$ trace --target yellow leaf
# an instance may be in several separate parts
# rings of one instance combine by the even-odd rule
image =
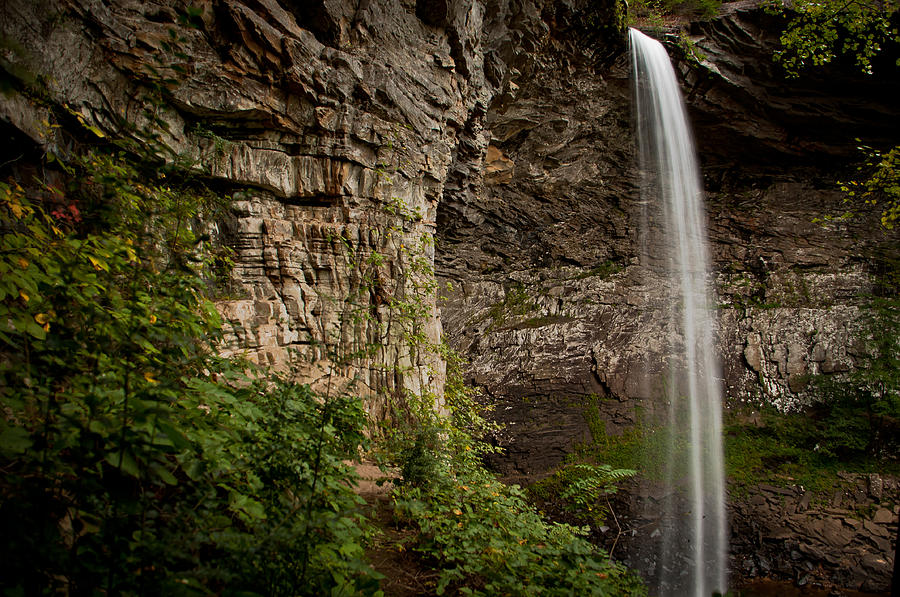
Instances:
[[[159,382],[154,378],[152,373],[148,371],[143,373],[143,376],[148,383],[155,384]]]
[[[18,264],[22,269],[26,269],[29,265],[29,262],[25,259],[19,256],[18,260]]]
[[[42,326],[45,332],[49,332],[50,330],[50,323],[48,322]]]
[[[63,237],[63,233],[59,228],[55,226],[51,226],[52,231],[59,237]]]
[[[149,317],[150,324],[155,324],[157,321],[158,320],[156,316],[152,314]]]
[[[19,292],[20,297],[27,303],[30,299],[29,295],[23,290],[20,289]]]
[[[460,509],[456,508],[457,509],[453,509],[453,513],[458,516],[459,516],[463,513],[462,512]]]
[[[12,211],[14,216],[19,219],[23,216],[24,210],[20,204],[16,203],[10,203],[10,207]]]
[[[99,271],[105,269],[105,263],[99,260],[92,256],[88,256],[89,261],[93,264],[95,270]]]
[[[89,125],[85,125],[87,129],[94,133],[97,137],[101,138],[105,138],[107,136],[100,129],[94,126]]]
[[[43,313],[39,313],[34,316],[35,321],[39,324],[43,325],[50,321],[51,318],[49,314]]]

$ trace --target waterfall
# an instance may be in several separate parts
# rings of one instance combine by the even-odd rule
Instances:
[[[662,264],[671,296],[663,297],[671,312],[674,339],[670,342],[668,392],[670,423],[676,428],[672,435],[682,440],[672,444],[669,458],[684,460],[669,467],[670,494],[683,495],[683,499],[668,499],[669,511],[660,514],[667,522],[657,561],[657,590],[660,595],[691,595],[707,597],[715,592],[725,593],[727,581],[727,549],[721,409],[722,401],[720,366],[715,351],[713,294],[709,286],[709,268],[702,187],[687,115],[673,68],[662,44],[632,28],[628,37],[632,58],[636,127],[641,176],[641,203],[647,231],[641,233],[644,265]],[[658,212],[660,225],[649,225]]]

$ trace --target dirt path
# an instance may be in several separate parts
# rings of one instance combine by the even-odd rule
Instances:
[[[396,521],[390,496],[394,486],[389,480],[379,485],[379,481],[394,476],[381,470],[371,462],[354,463],[354,467],[359,477],[357,492],[367,503],[369,508],[367,515],[380,532],[373,538],[366,554],[366,558],[373,568],[386,577],[380,583],[386,597],[413,597],[425,595],[433,595],[438,573],[424,565],[419,554],[409,550],[408,546],[416,536],[416,531]]]

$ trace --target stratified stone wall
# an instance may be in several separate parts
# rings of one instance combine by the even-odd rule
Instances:
[[[41,148],[64,156],[81,130],[49,127],[50,107],[73,114],[106,138],[134,137],[136,128],[150,126],[173,155],[192,165],[197,175],[232,198],[230,216],[202,225],[235,250],[233,282],[220,306],[229,328],[229,350],[279,368],[298,367],[302,379],[322,384],[358,382],[354,390],[368,396],[373,415],[385,416],[387,396],[429,393],[441,397],[444,366],[431,347],[441,340],[432,271],[436,207],[465,129],[482,114],[501,83],[494,72],[492,84],[484,77],[482,40],[485,5],[476,1],[451,2],[435,14],[422,15],[415,2],[392,0],[368,2],[322,0],[297,3],[272,0],[150,1],[41,0],[5,3],[0,11],[5,57],[21,71],[38,74],[46,93],[39,102],[25,92],[2,98],[0,112],[4,124],[28,135]],[[144,111],[149,110],[165,124],[156,127]]]
[[[454,286],[443,305],[444,328],[452,345],[471,359],[470,380],[501,404],[497,419],[521,426],[526,418],[530,434],[507,433],[497,441],[508,449],[509,459],[495,464],[507,474],[536,474],[559,462],[588,431],[583,406],[585,395],[597,395],[608,433],[616,433],[664,407],[668,371],[667,340],[675,331],[663,302],[667,283],[657,272],[659,264],[642,262],[641,211],[633,144],[629,63],[624,54],[611,64],[598,64],[587,51],[558,40],[546,43],[513,79],[515,90],[496,99],[485,121],[492,137],[487,164],[465,184],[448,187],[438,209],[438,273]],[[691,28],[693,43],[706,57],[702,64],[685,60],[673,38],[668,45],[682,79],[703,168],[716,314],[725,393],[729,406],[773,406],[786,411],[810,402],[814,376],[845,373],[864,362],[862,310],[878,269],[871,256],[896,246],[896,233],[880,230],[875,213],[823,226],[814,220],[845,210],[836,180],[852,173],[857,134],[874,143],[899,137],[895,81],[872,82],[859,73],[838,69],[787,82],[771,61],[773,18],[746,4],[727,5],[723,16]]]
[[[476,194],[485,155],[496,180],[508,180],[512,161],[492,150],[485,122],[491,103],[515,96],[515,81],[538,49],[550,41],[551,26],[567,28],[571,44],[585,36],[599,55],[622,45],[621,18],[608,27],[586,29],[581,0],[204,0],[39,0],[3,3],[0,13],[4,57],[17,73],[33,73],[39,93],[18,92],[0,100],[0,117],[8,130],[30,137],[38,149],[64,155],[73,149],[73,140],[91,130],[104,139],[146,139],[136,132],[144,128],[213,187],[232,198],[230,216],[202,226],[236,251],[233,283],[220,307],[229,324],[228,350],[279,368],[298,367],[302,379],[325,384],[358,382],[355,391],[369,395],[372,414],[385,415],[387,396],[442,393],[443,366],[432,347],[441,339],[433,271],[437,207],[448,188],[457,193]],[[615,16],[621,6],[613,0],[588,6]],[[51,112],[70,115],[78,121],[57,123]]]
[[[490,463],[506,476],[526,483],[548,473],[584,442],[604,441],[601,434],[617,435],[666,411],[669,339],[678,335],[663,298],[671,295],[656,263],[642,262],[641,211],[633,146],[629,63],[624,55],[611,64],[597,64],[588,53],[559,39],[542,46],[512,79],[516,89],[496,99],[485,121],[491,136],[487,164],[463,183],[448,187],[438,209],[438,273],[453,285],[442,305],[444,330],[451,344],[472,360],[467,375],[495,407],[494,417],[507,425],[493,440],[505,450]],[[896,251],[896,234],[879,229],[876,213],[824,226],[813,220],[845,210],[836,180],[852,174],[857,135],[876,145],[899,138],[895,81],[869,81],[862,75],[836,68],[791,82],[784,80],[770,60],[778,24],[762,11],[744,3],[726,6],[724,15],[691,29],[691,39],[707,58],[701,65],[684,60],[675,37],[667,44],[682,78],[703,169],[715,304],[722,382],[728,407],[795,409],[812,400],[816,375],[842,375],[865,362],[863,308],[875,282],[877,253]],[[882,581],[891,561],[871,559],[876,544],[860,533],[851,567],[854,580],[874,565]],[[792,541],[819,546],[803,526],[831,515],[806,506],[793,520]],[[792,571],[829,562],[812,547],[784,565]],[[740,504],[742,516],[755,517],[754,505]],[[640,489],[623,498],[638,502]]]
[[[553,0],[33,0],[0,2],[2,60],[42,92],[0,96],[0,128],[7,138],[30,139],[28,158],[39,164],[42,151],[64,156],[86,140],[143,138],[134,131],[149,126],[177,158],[230,200],[230,212],[218,221],[197,223],[236,252],[232,282],[219,306],[227,322],[227,350],[282,369],[294,367],[300,378],[332,391],[354,386],[377,419],[389,417],[393,400],[412,393],[441,399],[444,367],[432,348],[442,334],[471,362],[467,376],[497,405],[496,418],[511,424],[497,441],[509,451],[493,464],[510,476],[545,473],[591,435],[589,422],[616,434],[664,405],[667,339],[674,330],[660,297],[669,296],[654,264],[641,262],[640,216],[631,127],[631,92],[619,1]],[[866,356],[860,342],[862,297],[873,285],[871,254],[897,242],[867,219],[823,228],[812,219],[841,210],[841,196],[833,189],[839,166],[854,158],[854,135],[877,146],[900,138],[899,85],[834,68],[787,84],[769,61],[777,24],[762,11],[736,2],[719,18],[693,26],[691,39],[706,59],[700,64],[678,60],[704,169],[709,228],[724,383],[729,404],[770,404],[786,410],[808,401],[810,376],[848,372]],[[438,304],[435,281],[452,283]]]

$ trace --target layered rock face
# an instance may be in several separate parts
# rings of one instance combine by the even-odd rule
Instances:
[[[647,423],[663,405],[668,372],[667,339],[674,333],[659,265],[642,258],[641,208],[638,197],[631,128],[629,66],[625,56],[603,66],[578,50],[548,43],[519,81],[516,96],[495,101],[487,118],[492,144],[482,176],[469,183],[478,190],[468,194],[449,187],[438,209],[438,273],[455,285],[443,307],[445,331],[453,344],[472,359],[471,380],[501,405],[496,416],[509,424],[507,436],[499,439],[509,453],[495,464],[509,476],[544,472],[588,436],[588,420],[598,415],[612,435],[642,418]],[[693,119],[704,177],[725,390],[729,404],[769,404],[786,411],[808,401],[810,377],[847,371],[862,359],[860,309],[877,267],[869,257],[890,246],[893,236],[880,230],[871,213],[851,222],[821,226],[814,219],[844,211],[835,180],[855,156],[854,135],[876,144],[897,138],[896,81],[873,82],[841,66],[794,82],[783,78],[770,58],[777,24],[761,10],[728,4],[722,17],[694,26],[691,43],[704,62],[688,61],[674,38],[670,46]]]
[[[388,418],[393,402],[409,393],[439,398],[444,371],[433,347],[442,335],[472,362],[466,375],[497,404],[496,417],[509,425],[499,441],[508,451],[493,463],[508,476],[541,474],[597,433],[616,434],[662,409],[667,375],[667,338],[673,334],[658,264],[644,260],[631,122],[629,67],[623,44],[621,3],[574,0],[209,0],[190,3],[171,0],[37,0],[0,4],[2,67],[13,75],[13,90],[0,99],[4,174],[48,151],[63,156],[85,143],[120,138],[145,139],[145,128],[198,176],[231,199],[228,217],[202,225],[236,252],[232,286],[219,305],[229,325],[228,348],[328,388],[355,384],[375,418]],[[770,58],[777,24],[761,11],[731,4],[720,18],[693,26],[691,39],[704,61],[689,62],[671,41],[695,126],[706,188],[724,381],[729,403],[771,404],[786,410],[808,399],[810,375],[847,372],[863,355],[859,342],[861,295],[871,288],[876,264],[869,258],[892,242],[869,218],[822,227],[811,220],[843,209],[834,182],[853,153],[853,136],[878,146],[900,138],[896,80],[869,80],[839,66],[791,83],[781,78]],[[452,285],[436,303],[435,281]]]
[[[317,0],[299,3],[260,0],[152,1],[43,0],[3,4],[0,22],[6,68],[13,75],[15,91],[0,103],[0,113],[8,139],[27,139],[39,152],[68,153],[79,136],[145,140],[148,134],[210,184],[233,198],[231,216],[203,226],[236,251],[232,289],[219,305],[231,328],[228,349],[280,368],[297,367],[302,379],[347,385],[354,379],[378,418],[388,412],[387,401],[404,393],[441,395],[443,366],[433,349],[441,337],[434,295],[433,242],[437,211],[445,186],[458,189],[480,173],[489,141],[484,122],[492,100],[516,92],[512,77],[547,40],[551,25],[572,35],[582,11],[577,1],[505,0]],[[590,40],[600,55],[621,44],[621,16],[613,3],[592,3]]]
[[[91,140],[132,137],[144,142],[143,127],[160,137],[158,142],[208,183],[233,198],[231,216],[204,226],[235,250],[233,284],[220,306],[230,328],[229,349],[278,368],[298,367],[301,378],[322,383],[362,383],[354,390],[368,396],[373,415],[384,416],[390,397],[406,393],[441,395],[443,364],[431,348],[441,339],[433,289],[433,239],[437,205],[452,168],[464,167],[459,152],[481,157],[480,128],[490,99],[502,89],[505,68],[497,53],[486,46],[491,31],[510,42],[503,48],[513,57],[524,34],[510,37],[507,21],[527,9],[537,15],[536,6],[512,7],[511,3],[441,2],[326,0],[292,3],[269,0],[182,2],[50,1],[4,3],[0,15],[6,70],[23,75],[0,105],[6,138],[28,139],[40,150],[66,156],[81,133]]]
[[[666,410],[669,339],[679,336],[663,297],[670,296],[659,263],[646,260],[631,127],[629,65],[625,56],[605,65],[566,45],[547,43],[515,82],[516,93],[494,101],[486,121],[492,140],[481,174],[447,190],[438,208],[438,273],[453,284],[442,305],[444,329],[451,343],[472,360],[468,378],[483,390],[506,428],[495,440],[506,450],[491,463],[509,478],[527,481],[548,472],[583,442],[601,442],[636,425],[652,425]],[[857,136],[874,146],[889,146],[898,138],[897,81],[872,81],[840,65],[796,81],[785,80],[771,59],[778,23],[762,11],[743,5],[726,5],[724,15],[693,27],[690,39],[703,62],[688,60],[678,39],[668,39],[694,124],[707,196],[708,224],[724,389],[729,407],[770,405],[786,411],[812,400],[811,378],[847,372],[864,360],[862,310],[880,269],[876,255],[896,254],[896,236],[879,228],[876,213],[823,226],[813,220],[845,210],[836,180],[852,176]],[[822,565],[834,581],[855,584],[868,573],[868,588],[883,588],[892,560],[878,556],[888,526],[854,529],[864,523],[850,515],[801,506],[803,491],[795,491],[789,528],[754,525],[755,541],[737,546],[734,575],[780,573],[796,578],[803,567]],[[736,500],[734,537],[738,542],[751,521],[776,520],[765,508],[782,498],[764,495],[756,501]],[[637,515],[622,524],[638,533],[625,552],[654,541],[648,533],[654,522]],[[833,562],[835,537],[853,537],[853,557],[841,563]],[[645,487],[637,487],[623,510],[638,512]],[[766,551],[761,561],[745,555],[762,545]],[[843,534],[823,536],[817,529],[841,527]],[[832,572],[845,565],[840,579]]]
[[[733,510],[732,570],[741,575],[792,578],[802,585],[818,581],[848,587],[857,587],[864,591],[885,591],[891,584],[892,539],[896,537],[896,522],[900,508],[895,505],[900,492],[897,479],[873,474],[869,476],[842,474],[848,488],[835,490],[827,503],[811,503],[810,493],[796,487],[788,488],[763,485]]]

